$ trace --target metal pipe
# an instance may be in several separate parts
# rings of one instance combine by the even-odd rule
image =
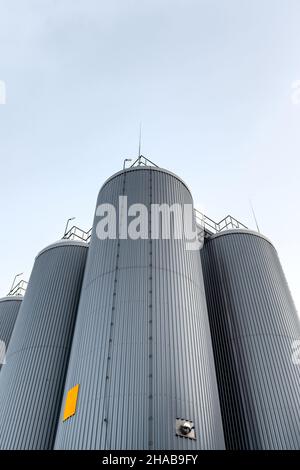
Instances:
[[[66,225],[63,237],[66,235],[68,227],[70,221],[74,220],[76,217],[72,217],[68,219]]]

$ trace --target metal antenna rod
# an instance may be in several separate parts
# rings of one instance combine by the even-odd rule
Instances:
[[[253,216],[256,226],[258,232],[260,233],[260,231],[257,220],[255,212],[253,207],[252,202],[253,201],[249,200]]]
[[[138,156],[140,159],[141,155],[141,144],[142,128],[142,124],[140,121],[139,134],[139,145]]]

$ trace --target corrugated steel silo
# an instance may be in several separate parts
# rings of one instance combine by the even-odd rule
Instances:
[[[0,371],[2,366],[2,360],[4,359],[5,351],[7,349],[12,333],[22,300],[23,300],[23,296],[9,296],[0,299]]]
[[[300,365],[293,362],[293,342],[300,339],[300,325],[290,292],[277,254],[270,241],[258,233],[244,230],[231,230],[214,236],[206,242],[201,252],[204,278],[216,366],[226,446],[229,449],[300,449]]]
[[[151,229],[150,217],[145,239],[124,239],[121,231],[120,238],[100,240],[97,236],[96,228],[100,218],[95,214],[92,236],[79,308],[65,390],[63,409],[68,392],[78,384],[79,388],[76,413],[70,418],[59,423],[55,445],[56,449],[223,449],[224,442],[215,371],[200,259],[197,251],[187,251],[185,240],[150,239]],[[140,202],[147,207],[149,216],[150,204],[192,204],[192,197],[186,185],[175,175],[163,169],[151,167],[136,167],[115,174],[104,184],[99,194],[97,206],[106,203],[118,207],[119,196],[127,196],[128,208]],[[185,420],[193,426],[196,439],[176,435],[177,419]],[[117,213],[117,220],[121,220],[122,228],[127,228],[125,221],[126,203]]]
[[[20,310],[6,355],[6,364],[2,369],[0,376],[0,449],[52,449],[54,441],[71,344],[88,248],[85,243],[63,240],[49,246],[40,252],[36,258],[24,300]]]

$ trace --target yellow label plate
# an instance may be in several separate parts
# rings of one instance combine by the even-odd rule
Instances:
[[[63,421],[65,421],[76,413],[76,408],[78,395],[79,389],[79,383],[72,388],[68,391],[66,399],[64,413],[63,417]]]

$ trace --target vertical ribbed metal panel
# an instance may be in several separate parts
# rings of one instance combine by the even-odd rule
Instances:
[[[95,231],[99,218],[95,217],[85,276],[79,308],[64,396],[70,388],[79,383],[80,388],[76,415],[59,425],[55,445],[55,449],[215,449],[224,447],[224,442],[218,394],[201,267],[198,252],[185,250],[185,240],[133,240],[129,239],[99,240]],[[143,203],[149,208],[151,203],[192,204],[190,192],[179,178],[163,170],[150,168],[136,168],[119,173],[106,182],[100,191],[97,204],[109,203],[117,207],[119,195],[128,196],[128,207],[135,203]],[[194,421],[197,440],[175,436],[175,421],[177,417]],[[148,236],[151,229],[149,222]]]
[[[12,333],[19,310],[23,297],[21,296],[13,296],[11,297],[5,297],[0,300],[0,341],[5,344],[5,349],[7,349]],[[0,362],[0,371],[2,366]]]
[[[6,363],[0,374],[0,449],[52,449],[61,403],[63,389],[71,345],[87,253],[87,245],[81,242],[61,241],[46,248],[36,258],[26,293],[15,326],[7,352]]]
[[[300,365],[293,364],[292,355],[292,342],[300,339],[300,325],[295,308],[277,253],[272,245],[266,238],[255,232],[236,230],[220,234],[207,241],[201,253],[209,316],[212,335],[225,437],[226,449],[300,449]]]

